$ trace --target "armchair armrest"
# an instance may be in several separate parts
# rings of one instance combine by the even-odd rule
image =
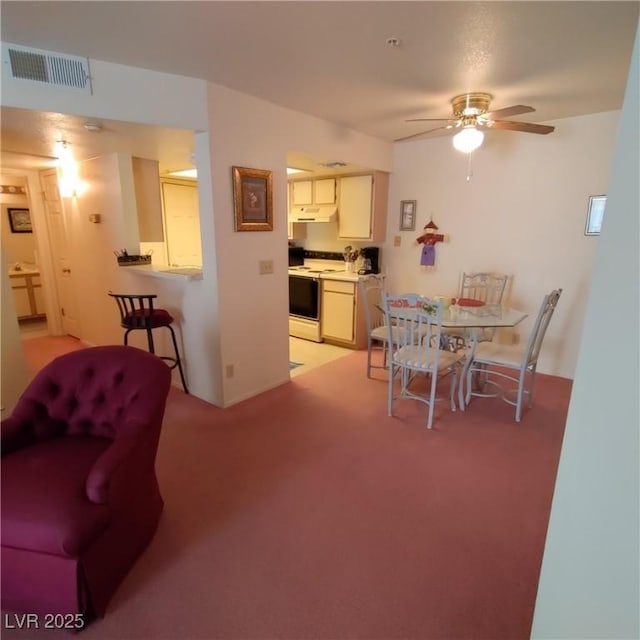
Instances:
[[[4,456],[25,447],[35,441],[35,434],[31,423],[20,416],[14,414],[1,421],[0,429],[0,437],[1,455]]]
[[[108,500],[110,486],[112,478],[120,465],[131,455],[139,440],[139,436],[135,433],[130,433],[116,439],[109,447],[94,463],[86,479],[85,488],[88,499],[95,504],[106,504]]]

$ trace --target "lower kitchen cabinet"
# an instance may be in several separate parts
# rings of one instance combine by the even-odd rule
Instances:
[[[359,303],[357,282],[336,280],[322,280],[321,320],[321,333],[324,341],[352,348],[364,348],[366,344],[366,325],[363,312]]]

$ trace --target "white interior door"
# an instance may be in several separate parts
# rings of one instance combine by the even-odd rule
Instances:
[[[162,181],[162,189],[169,265],[178,266],[202,266],[202,255],[197,185],[166,181]]]
[[[55,277],[63,329],[67,334],[80,338],[81,334],[73,277],[72,266],[62,203],[59,192],[57,175],[55,170],[40,173],[44,196],[44,202],[52,254],[55,266]]]

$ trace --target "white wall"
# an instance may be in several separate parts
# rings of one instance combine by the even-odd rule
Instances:
[[[11,412],[20,395],[26,386],[30,376],[28,372],[20,338],[20,334],[12,291],[3,246],[0,255],[1,279],[0,331],[1,339],[0,405],[2,419],[7,417]]]
[[[318,119],[268,103],[216,85],[209,85],[212,173],[214,177],[213,192],[214,234],[203,233],[203,253],[217,256],[219,296],[219,320],[222,366],[234,365],[235,377],[223,379],[225,404],[236,402],[289,379],[288,357],[287,198],[286,155],[294,150],[316,157],[339,158],[346,162],[388,171],[391,167],[392,148],[389,144]],[[274,230],[270,232],[234,232],[232,166],[272,170],[274,180]],[[274,275],[259,276],[258,260],[273,259]]]
[[[532,631],[533,638],[584,640],[588,638],[629,639],[640,637],[640,556],[639,397],[640,315],[639,310],[640,196],[638,187],[640,124],[639,94],[640,57],[638,29],[612,171],[606,218],[597,250],[578,362],[569,411],[547,538]]]
[[[483,145],[472,157],[473,177],[467,182],[468,157],[453,150],[450,136],[396,144],[394,172],[391,176],[387,236],[382,255],[390,290],[414,291],[426,294],[455,294],[462,271],[498,271],[511,275],[506,295],[506,302],[529,313],[529,318],[516,329],[525,340],[544,294],[555,288],[563,288],[562,297],[546,336],[539,371],[573,378],[593,256],[599,239],[583,235],[589,195],[606,193],[619,112],[610,112],[554,121],[556,131],[546,136],[502,131],[488,131]],[[447,242],[436,244],[436,264],[434,269],[419,266],[421,247],[415,241],[432,214],[440,232],[448,236]],[[399,232],[400,200],[417,200],[416,232]],[[393,236],[401,236],[401,247],[393,247]]]
[[[0,219],[0,227],[3,240],[4,261],[10,264],[21,262],[36,263],[36,245],[34,233],[12,233],[8,213],[8,208],[29,208],[27,193],[0,193],[1,214]],[[22,177],[0,173],[0,184],[7,185],[26,187],[26,179]]]

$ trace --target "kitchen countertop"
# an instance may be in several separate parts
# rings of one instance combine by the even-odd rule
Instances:
[[[289,275],[308,277],[313,277],[325,280],[335,280],[357,282],[365,276],[360,275],[356,272],[346,272],[344,262],[338,261],[305,260],[304,267],[308,267],[311,269],[334,269],[334,271],[327,271],[310,274],[308,270],[301,270],[297,267],[290,267],[288,271]]]
[[[144,276],[186,281],[203,280],[203,275],[202,268],[194,267],[178,267],[147,265],[132,265],[120,267],[130,272]]]

